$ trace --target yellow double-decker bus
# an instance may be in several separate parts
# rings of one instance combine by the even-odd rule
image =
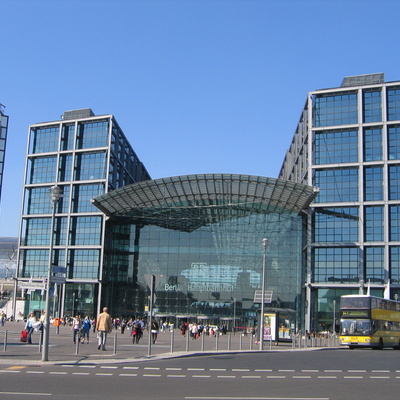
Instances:
[[[358,347],[370,347],[376,349],[382,349],[386,347],[391,347],[396,349],[400,349],[400,302],[376,297],[368,295],[346,295],[341,297],[340,309],[341,313],[339,341],[341,345],[347,346],[351,349]]]

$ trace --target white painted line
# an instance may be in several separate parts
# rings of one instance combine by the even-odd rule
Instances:
[[[168,370],[173,371],[180,371],[183,369],[181,368],[165,368],[165,370],[170,371]]]
[[[119,367],[115,366],[102,366],[99,368],[104,369],[116,369]]]
[[[160,368],[158,367],[144,367],[145,370],[160,370]]]
[[[321,372],[318,370],[301,370],[301,372],[310,372],[308,373],[312,372],[316,372],[315,373]]]
[[[96,368],[96,365],[79,365],[79,368],[88,368],[92,369]]]
[[[212,376],[208,375],[193,375],[192,378],[209,378]]]
[[[209,371],[227,371],[227,369],[223,368],[219,368],[221,369],[217,368],[213,369],[214,368],[210,368]]]
[[[249,369],[232,369],[232,372],[248,372],[251,370]]]
[[[143,374],[143,377],[161,377],[161,375],[153,374]]]
[[[226,379],[236,379],[236,376],[230,376],[226,375],[224,376],[217,376],[217,378]]]
[[[390,377],[386,376],[370,376],[370,379],[390,379]]]
[[[280,370],[282,369],[278,370],[280,372],[295,372],[295,370],[285,369]]]
[[[113,374],[111,373],[97,373],[94,375],[101,376],[113,376]]]
[[[324,370],[324,372],[329,373],[340,373],[343,371],[341,370]]]
[[[31,392],[27,393],[23,392],[0,392],[0,396],[1,394],[8,395],[18,395],[39,396],[52,396],[52,393],[39,393]]]
[[[180,375],[174,374],[176,375],[167,375],[167,377],[176,378],[184,378],[187,376],[185,375]]]
[[[368,371],[364,370],[349,370],[346,372],[351,373],[365,373]]]
[[[88,373],[74,373],[71,375],[81,375],[86,376],[90,374]]]
[[[134,370],[136,370],[140,368],[138,367],[123,367],[123,369]]]
[[[294,379],[309,379],[312,377],[310,376],[293,376]]]
[[[259,379],[262,377],[260,376],[242,376],[243,379]]]
[[[188,371],[203,371],[206,369],[204,368],[187,368]]]
[[[337,377],[335,376],[318,376],[318,379],[337,379]]]
[[[342,378],[347,379],[362,379],[365,377],[359,376],[345,376]]]
[[[59,372],[53,371],[55,372],[49,372],[49,374],[56,375],[65,375],[68,373],[66,372]]]
[[[372,373],[390,373],[390,371],[388,370],[372,370]]]
[[[267,379],[284,379],[287,377],[285,376],[267,376]]]
[[[19,373],[22,371],[18,370],[0,370],[0,373]]]
[[[121,376],[127,376],[132,377],[133,376],[134,377],[139,375],[135,374],[125,374],[122,373],[118,375]]]
[[[255,372],[271,372],[274,370],[270,369],[255,369]]]
[[[42,371],[26,371],[27,374],[44,374],[44,372]]]

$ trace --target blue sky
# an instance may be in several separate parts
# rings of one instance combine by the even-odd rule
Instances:
[[[199,173],[238,173],[277,177],[309,91],[339,86],[345,76],[384,72],[386,81],[400,80],[398,41],[398,20],[400,5],[398,0],[162,0],[2,0],[0,6],[1,67],[0,100],[10,118],[0,217],[0,236],[18,236],[28,125],[40,122],[58,120],[65,110],[91,107],[96,115],[113,114],[133,147],[153,178]]]

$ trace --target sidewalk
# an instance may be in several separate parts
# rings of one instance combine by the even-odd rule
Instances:
[[[70,326],[61,326],[58,335],[55,327],[51,326],[48,356],[49,361],[44,363],[53,364],[67,363],[78,364],[93,364],[127,362],[155,359],[186,356],[195,354],[202,355],[219,352],[238,352],[259,351],[259,344],[256,343],[256,339],[250,335],[244,336],[240,333],[215,336],[204,336],[194,340],[186,336],[182,336],[178,329],[173,332],[159,333],[156,343],[152,344],[149,351],[149,338],[146,331],[139,344],[133,344],[128,329],[122,335],[120,330],[114,331],[107,337],[107,351],[98,350],[97,345],[96,334],[90,331],[90,343],[81,344],[77,347],[73,342],[73,333]],[[41,360],[40,332],[32,334],[32,345],[20,342],[20,335],[25,326],[24,322],[7,322],[5,326],[0,328],[0,364],[44,364]],[[265,341],[264,346],[265,351],[293,351],[306,349],[292,349],[292,343],[281,343],[277,346]],[[7,340],[5,345],[6,333]]]

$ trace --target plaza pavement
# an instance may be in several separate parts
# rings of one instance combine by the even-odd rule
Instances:
[[[57,364],[92,364],[128,362],[195,355],[203,355],[213,353],[259,351],[259,345],[251,334],[245,336],[240,333],[229,333],[225,335],[200,337],[195,340],[181,335],[180,330],[175,329],[173,333],[169,332],[159,333],[156,343],[149,346],[148,334],[146,330],[139,344],[134,345],[128,329],[122,335],[119,329],[108,334],[106,351],[98,350],[96,334],[91,331],[89,343],[81,344],[77,347],[73,342],[73,333],[70,326],[61,326],[57,335],[55,327],[51,325],[48,356],[49,361],[41,362],[40,332],[34,332],[32,336],[32,345],[20,342],[21,333],[25,325],[23,321],[17,322],[8,322],[0,328],[0,364]],[[290,343],[281,343],[277,345],[264,342],[264,351],[293,351],[318,349],[322,347],[295,347]]]

